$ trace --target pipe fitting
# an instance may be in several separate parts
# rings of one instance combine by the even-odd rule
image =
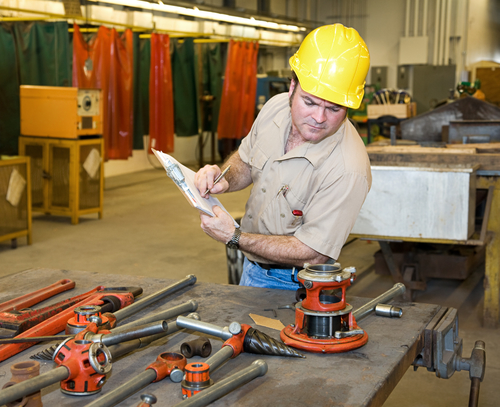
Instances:
[[[210,341],[207,337],[199,337],[198,339],[191,341],[182,343],[180,349],[182,354],[187,358],[191,358],[194,356],[200,356],[205,358],[211,355],[212,347]]]
[[[37,376],[39,376],[40,368],[40,363],[36,361],[27,361],[13,364],[10,369],[12,376],[11,380],[5,384],[1,389],[5,389],[19,383]],[[42,407],[43,405],[41,399],[41,390],[36,392],[22,397],[21,403],[17,400],[6,404],[7,407]]]

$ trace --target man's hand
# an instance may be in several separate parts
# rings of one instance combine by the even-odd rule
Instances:
[[[225,244],[230,241],[233,235],[235,230],[235,226],[232,217],[223,210],[218,206],[213,206],[212,210],[216,216],[212,217],[200,211],[201,226],[202,230],[208,235],[217,241]],[[221,180],[217,185],[221,182]]]
[[[208,198],[208,194],[205,194],[208,189],[211,194],[218,194],[226,192],[229,188],[229,184],[227,180],[223,177],[218,183],[214,185],[214,181],[222,172],[220,168],[216,165],[206,165],[198,171],[195,175],[194,182],[202,197]]]

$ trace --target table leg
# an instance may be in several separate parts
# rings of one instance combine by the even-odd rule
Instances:
[[[500,285],[500,216],[500,183],[497,179],[491,207],[491,215],[488,222],[488,233],[490,238],[488,241],[486,249],[484,289],[484,326],[488,328],[497,328],[499,324],[500,309],[499,305]]]
[[[500,177],[487,179],[489,186],[494,185],[495,189],[493,192],[493,199],[491,203],[490,216],[488,220],[488,236],[486,248],[486,255],[484,271],[484,300],[483,323],[486,328],[499,328],[498,320],[500,316],[499,296],[500,294],[500,221]]]

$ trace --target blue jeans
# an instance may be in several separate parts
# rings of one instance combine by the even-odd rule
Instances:
[[[243,267],[243,271],[239,285],[245,286],[269,288],[276,289],[295,290],[299,288],[299,284],[292,281],[291,277],[293,269],[273,269],[267,270],[262,268],[258,265],[251,262],[245,257]],[[299,270],[295,267],[295,273],[297,274]]]

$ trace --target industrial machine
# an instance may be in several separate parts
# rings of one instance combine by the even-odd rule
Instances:
[[[35,86],[27,85],[20,85],[21,134],[25,136],[31,136],[74,139],[84,136],[92,136],[103,135],[103,109],[100,89],[80,89],[72,87]]]

